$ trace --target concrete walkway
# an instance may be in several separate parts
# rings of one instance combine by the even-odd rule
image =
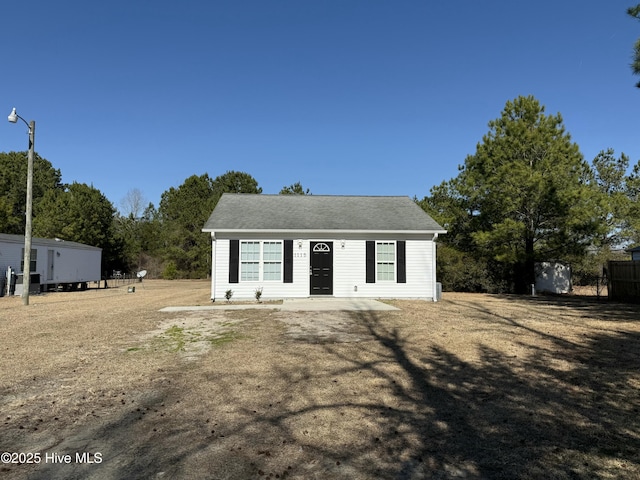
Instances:
[[[194,311],[219,310],[265,309],[275,309],[283,311],[382,311],[399,310],[398,308],[373,299],[357,298],[350,299],[344,298],[313,298],[291,299],[284,299],[282,304],[266,303],[228,304],[224,301],[218,304],[214,304],[207,306],[187,306],[165,307],[159,311],[163,312]]]

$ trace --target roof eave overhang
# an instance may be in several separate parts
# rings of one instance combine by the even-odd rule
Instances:
[[[336,229],[211,229],[203,228],[202,232],[214,234],[215,233],[236,233],[240,234],[247,233],[255,234],[257,233],[272,234],[276,233],[285,234],[303,234],[307,236],[321,234],[372,234],[376,233],[383,234],[421,235],[428,234],[444,234],[448,232],[444,229],[436,230],[376,230],[362,229],[358,230]]]

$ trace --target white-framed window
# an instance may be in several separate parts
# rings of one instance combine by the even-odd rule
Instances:
[[[282,280],[282,272],[283,250],[282,241],[266,241],[262,243],[263,249],[263,280],[267,281],[269,280],[278,281]]]
[[[37,268],[37,250],[35,249],[31,249],[30,262],[30,273],[35,273]],[[21,262],[20,267],[22,272],[24,272],[24,254],[25,250],[26,249],[22,248],[21,255]]]
[[[283,261],[283,241],[240,241],[240,281],[282,281]]]
[[[240,281],[259,281],[260,250],[260,242],[256,241],[244,241],[240,243]]]
[[[376,281],[395,281],[396,261],[396,245],[394,241],[388,242],[378,241],[380,242],[376,242]]]

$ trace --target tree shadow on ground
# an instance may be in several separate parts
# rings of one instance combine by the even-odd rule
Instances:
[[[461,360],[455,353],[438,346],[419,352],[410,338],[403,337],[397,329],[390,329],[373,314],[360,315],[358,320],[367,325],[372,336],[386,351],[386,360],[375,365],[362,364],[353,358],[343,358],[357,369],[368,368],[386,380],[398,403],[406,407],[388,411],[385,420],[387,454],[382,450],[376,472],[366,465],[367,474],[388,478],[427,478],[431,476],[477,478],[628,478],[632,472],[640,473],[640,426],[637,415],[640,403],[637,393],[640,365],[640,337],[638,333],[620,332],[598,334],[579,344],[555,336],[549,348],[530,348],[530,354],[523,358],[514,358],[500,351],[480,345],[480,359],[472,363]],[[401,366],[401,371],[392,373],[385,368],[385,363]],[[548,334],[529,329],[532,333],[542,335],[548,340]],[[400,376],[410,380],[400,387]]]
[[[370,438],[360,447],[342,453],[333,448],[318,448],[320,457],[338,459],[348,464],[363,478],[626,478],[640,473],[640,426],[637,415],[640,403],[637,393],[640,365],[640,337],[638,333],[622,332],[598,333],[579,343],[529,328],[529,334],[542,336],[547,346],[528,347],[527,355],[519,358],[479,344],[479,360],[465,362],[454,352],[434,346],[424,351],[416,347],[420,344],[388,325],[374,313],[355,314],[359,323],[367,328],[375,343],[356,352],[326,344],[326,354],[341,358],[342,367],[337,371],[323,372],[337,378],[357,371],[379,380],[379,389],[387,391],[386,402],[359,397],[348,403],[317,406],[310,402],[309,409],[346,408],[366,409],[378,416]],[[271,420],[280,423],[285,418],[279,417]],[[300,410],[286,415],[300,415]]]
[[[434,345],[429,347],[390,325],[380,313],[353,313],[357,323],[368,331],[371,341],[347,347],[331,343],[323,344],[323,354],[333,359],[332,367],[321,371],[310,369],[301,358],[298,370],[280,370],[278,374],[296,395],[296,401],[282,404],[276,413],[265,412],[252,422],[235,425],[240,430],[254,428],[261,423],[273,428],[279,437],[305,451],[306,460],[315,459],[316,470],[329,478],[378,478],[401,479],[436,478],[567,478],[626,478],[640,474],[640,426],[637,413],[640,406],[637,390],[640,380],[640,337],[638,333],[620,332],[598,333],[579,343],[530,329],[529,334],[543,336],[542,346],[527,346],[527,354],[519,357],[479,344],[477,360],[467,361],[446,348]],[[302,426],[328,411],[333,413],[318,438],[305,440],[299,433]],[[331,384],[346,383],[339,401],[326,399],[310,386],[311,382],[331,388]],[[359,384],[375,384],[375,388],[362,388],[369,393],[361,394]],[[353,432],[347,439],[338,430],[342,428]]]
[[[553,479],[631,478],[640,476],[640,438],[639,407],[640,336],[637,332],[594,330],[578,342],[525,324],[526,333],[544,340],[535,344],[521,344],[524,353],[517,355],[478,342],[476,355],[470,360],[444,345],[416,337],[415,331],[394,321],[392,316],[374,312],[350,313],[355,327],[367,335],[360,343],[320,343],[290,342],[287,354],[259,359],[248,349],[245,370],[229,377],[224,364],[206,365],[184,383],[177,382],[99,427],[84,432],[62,445],[81,451],[103,449],[105,462],[98,466],[45,466],[29,478],[217,478],[448,479]],[[481,323],[513,327],[513,321],[506,315],[478,310]],[[195,389],[196,401],[179,405],[183,389]],[[258,360],[269,363],[260,370],[252,366]]]
[[[496,297],[506,300],[511,303],[515,303],[529,306],[534,309],[543,306],[550,306],[579,312],[586,318],[594,317],[612,321],[616,320],[625,321],[640,321],[640,310],[637,304],[626,303],[608,300],[606,297],[601,298],[572,295],[562,295],[545,294],[536,296],[526,295],[497,295]]]

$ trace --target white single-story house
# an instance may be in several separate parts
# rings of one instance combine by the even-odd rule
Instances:
[[[210,233],[212,244],[211,300],[224,299],[226,291],[233,290],[233,300],[254,298],[256,289],[261,289],[263,299],[321,296],[376,298],[413,298],[437,301],[439,286],[436,282],[436,238],[447,232],[407,196],[350,196],[223,194],[201,231]]]
[[[88,282],[99,282],[101,278],[101,263],[102,249],[80,243],[58,239],[47,239],[32,237],[31,264],[30,268],[32,289],[42,291],[61,286],[72,288],[85,288]],[[4,285],[5,294],[11,285],[11,271],[19,276],[23,272],[24,249],[25,235],[0,234],[0,284]],[[22,283],[20,279],[14,293],[18,295],[22,293]],[[32,280],[38,277],[37,284]]]

